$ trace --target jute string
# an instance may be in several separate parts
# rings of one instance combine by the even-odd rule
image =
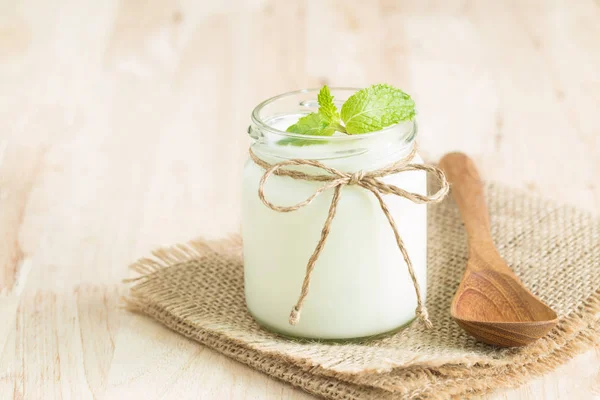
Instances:
[[[407,156],[385,167],[371,171],[359,171],[351,173],[341,171],[314,160],[302,159],[292,159],[274,164],[269,163],[261,159],[250,149],[250,157],[254,162],[265,170],[259,184],[258,195],[261,201],[272,210],[279,212],[292,212],[308,205],[318,196],[329,189],[333,189],[333,195],[327,217],[324,223],[318,243],[316,247],[308,261],[300,295],[289,316],[289,324],[296,325],[299,321],[303,304],[309,292],[311,276],[319,256],[323,249],[331,228],[331,224],[335,216],[343,187],[349,185],[357,185],[371,192],[375,196],[393,231],[397,245],[404,259],[415,290],[417,301],[416,315],[428,328],[432,327],[419,284],[416,277],[413,266],[403,241],[398,231],[397,226],[382,196],[384,194],[393,194],[418,204],[437,203],[443,200],[449,190],[449,185],[443,172],[438,168],[432,165],[411,163],[417,150],[414,144]],[[274,204],[267,199],[264,192],[266,183],[269,178],[273,174],[299,180],[322,182],[326,182],[306,199],[292,206],[281,206]],[[406,171],[424,171],[433,175],[439,181],[440,187],[438,191],[431,195],[424,195],[410,192],[396,186],[384,183],[380,178]],[[284,169],[289,166],[310,166],[323,170],[328,174],[309,174],[296,170]]]

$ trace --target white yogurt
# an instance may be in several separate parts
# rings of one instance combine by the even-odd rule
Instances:
[[[265,171],[250,160],[246,164],[243,177],[243,194],[242,223],[246,300],[249,311],[261,325],[282,334],[300,337],[323,339],[344,339],[366,337],[394,330],[414,319],[417,302],[414,288],[405,263],[396,243],[393,232],[374,195],[359,186],[344,186],[330,233],[312,274],[309,292],[303,306],[299,323],[293,326],[288,323],[288,317],[299,296],[307,263],[317,244],[332,198],[333,190],[326,191],[304,208],[288,213],[276,212],[265,206],[258,197],[259,182]],[[340,157],[339,153],[357,144],[328,143],[305,146],[279,146],[263,143],[252,148],[259,157],[270,163],[276,163],[288,158],[307,158],[314,154],[318,161],[337,169],[350,172],[380,168],[405,156],[410,149],[410,143],[398,146],[395,152],[389,143],[369,144],[361,154]],[[419,284],[426,293],[427,207],[393,195],[385,195],[384,199],[397,225],[411,259]],[[289,206],[297,203],[312,195],[321,184],[272,175],[265,186],[265,195],[274,205]],[[426,177],[423,171],[411,171],[385,177],[382,181],[416,193],[426,194]],[[271,126],[283,130],[296,121],[296,115],[270,121]],[[309,167],[297,167],[303,172],[324,173]],[[413,162],[423,162],[418,155]]]

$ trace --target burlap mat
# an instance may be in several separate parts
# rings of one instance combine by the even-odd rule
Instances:
[[[466,239],[457,208],[451,199],[429,207],[428,306],[434,329],[428,331],[418,322],[390,337],[358,343],[332,344],[294,341],[276,336],[260,328],[247,313],[244,301],[241,241],[238,235],[218,242],[199,240],[154,252],[153,256],[137,262],[131,267],[141,275],[135,279],[127,303],[133,309],[149,315],[174,330],[267,374],[297,386],[311,393],[332,399],[463,398],[502,387],[514,387],[565,362],[578,353],[600,343],[600,221],[581,211],[549,202],[495,184],[487,186],[487,196],[491,215],[493,236],[501,254],[533,292],[557,311],[560,317],[559,325],[546,337],[525,348],[517,349],[500,349],[479,343],[464,333],[450,317],[449,307],[466,263]]]

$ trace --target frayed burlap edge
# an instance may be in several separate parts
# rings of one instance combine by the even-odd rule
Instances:
[[[267,374],[301,388],[310,393],[333,399],[342,398],[442,398],[480,395],[501,388],[517,387],[533,378],[549,372],[592,347],[600,345],[600,323],[597,316],[600,311],[600,288],[572,312],[561,318],[556,328],[529,352],[519,351],[524,355],[515,359],[516,364],[511,365],[490,363],[483,365],[469,363],[433,366],[427,363],[417,363],[406,366],[393,366],[384,371],[366,371],[362,373],[350,373],[329,370],[283,353],[256,349],[249,344],[221,333],[216,333],[190,326],[184,321],[166,313],[164,309],[135,289],[163,268],[174,267],[203,256],[208,253],[217,253],[221,256],[239,257],[241,253],[241,240],[239,236],[231,236],[225,239],[210,241],[199,239],[190,242],[156,250],[150,258],[142,258],[130,266],[139,276],[125,280],[133,284],[129,296],[124,299],[129,310],[143,313],[158,320],[173,330]],[[394,375],[393,384],[389,383],[389,373]]]

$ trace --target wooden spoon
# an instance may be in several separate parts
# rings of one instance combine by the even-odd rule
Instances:
[[[464,275],[451,305],[451,315],[464,330],[482,342],[503,347],[524,346],[546,335],[557,323],[557,314],[529,291],[500,256],[495,247],[490,232],[490,222],[481,181],[473,161],[463,153],[449,153],[442,158],[440,165],[451,184],[452,194],[459,208],[468,235],[469,257]]]

